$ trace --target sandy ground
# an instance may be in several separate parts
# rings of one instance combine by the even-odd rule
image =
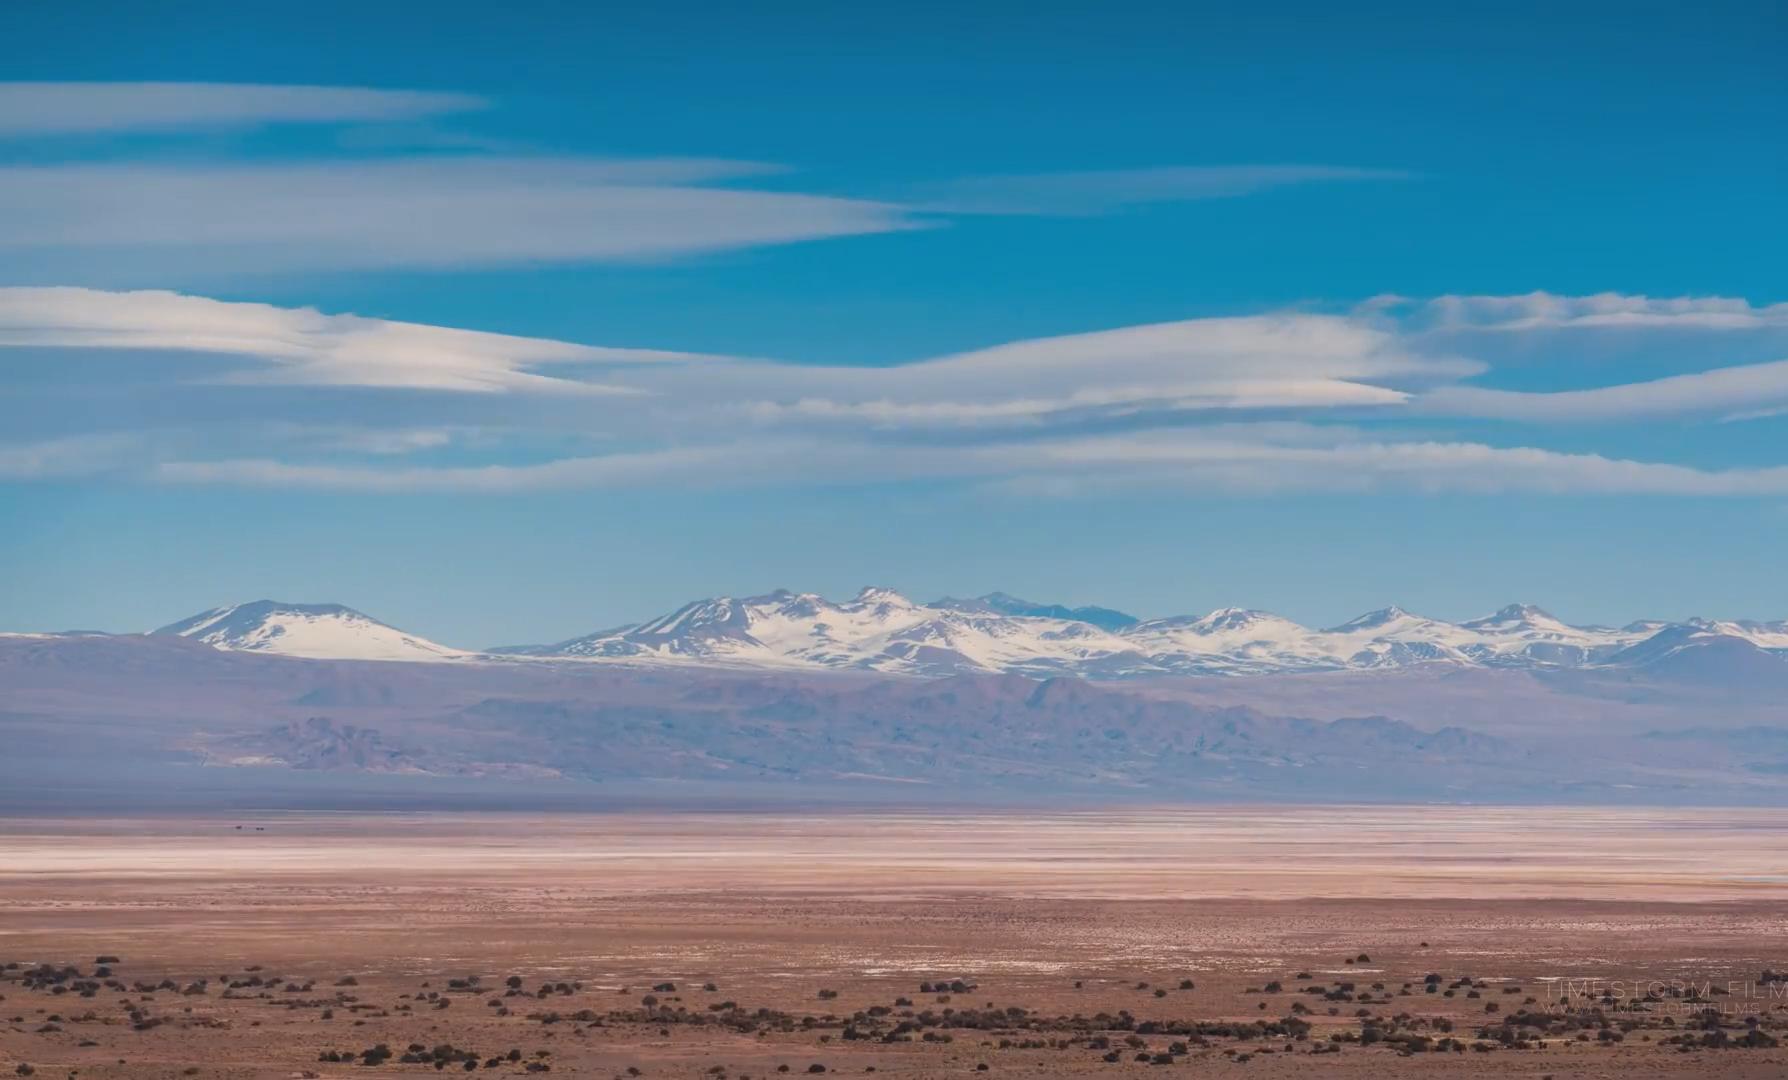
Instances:
[[[144,821],[0,819],[0,965],[0,1040],[0,1076],[27,1062],[38,1076],[358,1076],[463,1071],[462,1048],[481,1075],[619,1076],[773,1076],[813,1069],[905,1077],[1135,1075],[1177,1070],[1260,1076],[1505,1075],[1528,1076],[1788,1076],[1788,984],[1760,982],[1763,971],[1788,969],[1788,814],[1770,811],[1299,807],[1056,814],[990,813],[475,815],[296,815]],[[1521,1029],[1523,1049],[1498,1037],[1504,1017],[1549,1012],[1556,1030]],[[1784,1047],[1679,1048],[1678,1039],[1736,1041],[1754,1027]],[[358,1055],[383,1042],[395,1057],[370,1067]],[[960,980],[966,988],[922,991],[921,983]],[[428,1063],[400,1062],[413,1044]]]

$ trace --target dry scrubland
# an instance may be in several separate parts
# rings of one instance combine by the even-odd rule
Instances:
[[[1065,814],[313,815],[144,821],[0,820],[0,1072],[53,1077],[329,1077],[430,1074],[718,1077],[869,1073],[899,1077],[1225,1074],[1237,1076],[1783,1076],[1787,1063],[1788,987],[1765,976],[1788,966],[1788,815],[1783,812],[1334,807]]]

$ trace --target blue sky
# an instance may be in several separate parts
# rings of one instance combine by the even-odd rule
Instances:
[[[236,599],[336,600],[456,645],[557,638],[643,617],[698,595],[788,586],[838,594],[877,581],[923,596],[996,590],[1158,614],[1244,604],[1324,625],[1388,603],[1464,618],[1522,598],[1578,621],[1788,615],[1788,365],[1783,54],[1788,32],[1769,5],[1384,6],[980,5],[434,5],[208,5],[141,13],[77,2],[11,6],[1,17],[0,209],[0,622],[10,629],[140,629]]]

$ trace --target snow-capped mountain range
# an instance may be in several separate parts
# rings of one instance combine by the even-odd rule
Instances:
[[[153,632],[193,638],[218,648],[311,658],[445,662],[596,662],[783,670],[853,670],[926,676],[990,673],[1118,679],[1168,675],[1239,676],[1441,665],[1502,668],[1648,668],[1716,655],[1725,663],[1788,664],[1788,621],[1642,621],[1619,628],[1569,625],[1532,605],[1512,605],[1482,618],[1452,624],[1389,607],[1328,629],[1313,629],[1265,612],[1228,607],[1206,615],[1140,620],[1110,609],[1035,604],[1002,594],[918,603],[891,589],[871,587],[844,602],[784,590],[748,598],[720,597],[697,601],[658,618],[549,645],[459,650],[401,631],[340,605],[301,605],[264,601],[214,609]]]

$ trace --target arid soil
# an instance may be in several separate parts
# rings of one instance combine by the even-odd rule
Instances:
[[[1788,985],[1768,977],[1788,968],[1788,813],[1763,811],[1303,807],[1063,813],[289,815],[142,820],[0,819],[0,1076],[330,1077],[434,1074],[713,1077],[864,1073],[901,1077],[1216,1074],[1240,1076],[1780,1076],[1788,1073]]]

